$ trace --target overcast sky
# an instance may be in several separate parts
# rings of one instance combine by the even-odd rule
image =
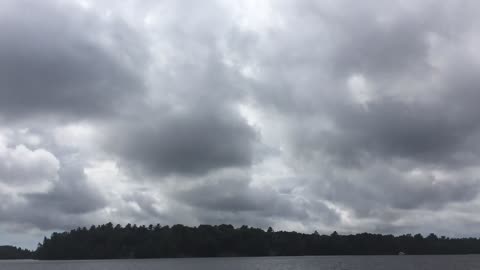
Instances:
[[[170,225],[178,223],[190,225],[227,223],[285,230],[354,233],[366,231],[380,233],[434,233],[450,236],[480,236],[480,105],[480,3],[476,1],[401,0],[397,1],[293,0],[198,1],[180,0],[112,1],[2,0],[0,4],[0,243],[32,248],[51,232],[109,222]]]

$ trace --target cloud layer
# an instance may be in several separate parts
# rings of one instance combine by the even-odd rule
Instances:
[[[380,232],[384,233],[429,232],[451,235],[475,235],[475,228],[480,222],[476,210],[479,205],[480,111],[477,106],[480,62],[478,31],[480,6],[475,1],[395,1],[387,4],[380,1],[262,1],[208,1],[199,5],[188,1],[150,1],[132,2],[47,0],[40,3],[28,1],[3,1],[0,5],[0,177],[0,233],[7,235],[1,241],[33,247],[42,233],[105,222],[174,224],[229,223],[303,231]],[[13,240],[18,233],[29,236]]]

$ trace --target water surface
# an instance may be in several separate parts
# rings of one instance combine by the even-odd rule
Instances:
[[[480,270],[480,255],[466,255],[464,256],[331,256],[297,257],[266,257],[244,258],[206,258],[172,259],[132,260],[51,261],[0,261],[0,270],[194,270],[290,270],[413,270]]]

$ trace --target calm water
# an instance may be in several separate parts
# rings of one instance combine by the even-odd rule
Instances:
[[[247,258],[216,258],[194,259],[167,259],[145,260],[121,260],[87,261],[0,261],[0,270],[70,270],[192,270],[253,270],[257,269],[266,270],[375,270],[383,269],[390,270],[480,270],[480,256],[472,255],[470,256],[346,256],[324,257],[277,257]]]

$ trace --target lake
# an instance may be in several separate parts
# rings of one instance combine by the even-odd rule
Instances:
[[[323,256],[301,257],[265,257],[243,258],[205,258],[171,259],[131,260],[100,260],[78,261],[0,261],[0,270],[7,270],[127,270],[224,270],[328,270],[451,270],[480,270],[480,255],[451,256]]]

